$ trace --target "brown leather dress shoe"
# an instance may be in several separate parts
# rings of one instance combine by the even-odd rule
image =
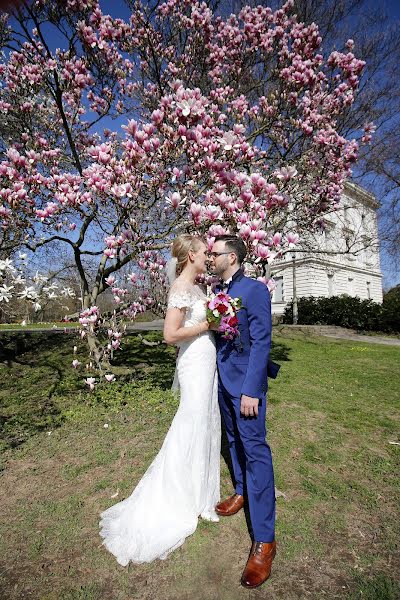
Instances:
[[[242,586],[249,588],[256,588],[263,584],[269,577],[271,573],[272,562],[276,553],[276,541],[270,543],[258,542],[253,542],[249,557],[241,579]]]
[[[218,503],[215,507],[216,513],[220,516],[230,516],[236,514],[244,505],[244,496],[237,494],[235,494],[223,501]]]

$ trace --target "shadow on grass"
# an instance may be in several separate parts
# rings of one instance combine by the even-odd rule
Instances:
[[[65,336],[51,332],[41,333],[14,332],[0,335],[0,420],[1,448],[5,449],[20,446],[31,436],[41,431],[56,428],[63,422],[62,411],[53,400],[53,396],[63,381],[71,376],[70,357],[72,353],[73,342],[70,336]]]
[[[112,364],[121,367],[127,367],[133,371],[131,377],[138,380],[145,379],[155,387],[158,387],[164,390],[171,388],[175,370],[175,348],[162,343],[162,335],[158,332],[148,332],[145,334],[139,333],[129,333],[129,343],[124,345],[123,349],[120,353],[116,354]]]
[[[61,334],[52,332],[30,332],[17,331],[10,333],[0,333],[0,362],[6,363],[10,368],[15,363],[21,364],[33,367],[41,363],[41,354],[44,350],[48,351],[54,349],[60,350],[60,346],[64,346],[66,341],[65,334]],[[70,335],[69,333],[67,340],[72,344]],[[76,331],[71,333],[76,336]],[[24,355],[24,360],[21,359]]]
[[[280,362],[286,362],[291,360],[289,357],[290,349],[287,345],[281,342],[277,342],[273,341],[271,347],[270,357],[273,361]]]

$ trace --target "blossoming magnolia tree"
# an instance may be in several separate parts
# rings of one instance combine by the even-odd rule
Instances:
[[[357,155],[358,144],[368,141],[369,131],[362,131],[348,141],[337,132],[336,119],[351,108],[364,63],[354,56],[350,39],[345,53],[333,52],[324,63],[317,25],[298,24],[290,0],[275,12],[266,7],[245,8],[227,18],[218,17],[207,4],[185,0],[169,0],[163,3],[135,3],[129,22],[103,14],[97,0],[37,0],[18,7],[9,22],[4,16],[0,34],[2,48],[0,107],[5,118],[1,124],[0,217],[8,240],[14,231],[28,251],[37,252],[46,245],[56,243],[74,258],[83,293],[84,309],[81,320],[98,363],[103,359],[92,335],[100,321],[96,298],[110,286],[121,313],[132,318],[152,301],[141,292],[132,305],[128,283],[135,287],[146,276],[163,285],[164,253],[174,235],[181,231],[205,232],[211,245],[214,235],[229,231],[238,233],[248,245],[249,257],[262,275],[262,267],[296,243],[301,232],[317,226],[326,211],[339,204],[343,184]],[[118,280],[120,270],[130,265],[127,281]],[[87,264],[97,266],[94,278],[88,277]]]

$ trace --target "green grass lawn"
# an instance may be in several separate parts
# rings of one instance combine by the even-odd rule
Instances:
[[[119,379],[114,384],[101,384],[91,395],[82,381],[87,373],[70,368],[75,337],[49,333],[29,335],[23,343],[10,334],[1,336],[0,386],[3,466],[1,491],[2,521],[0,528],[0,596],[6,600],[28,598],[44,600],[185,600],[294,599],[397,600],[400,596],[399,580],[398,471],[399,443],[399,348],[314,337],[303,333],[275,337],[272,357],[283,365],[278,379],[270,384],[267,434],[273,451],[277,488],[286,495],[277,499],[277,530],[278,550],[271,579],[259,589],[249,592],[240,587],[239,582],[250,544],[244,512],[215,524],[201,522],[195,534],[165,561],[123,568],[103,549],[98,532],[98,515],[102,510],[130,494],[159,449],[178,404],[169,390],[174,370],[174,350],[164,345],[144,346],[137,335],[127,337],[114,369]],[[222,495],[231,493],[232,486],[227,465],[222,457]],[[157,332],[145,336],[151,341],[160,339]],[[83,346],[79,345],[77,358],[83,361]]]
[[[59,329],[68,328],[75,328],[79,326],[79,323],[75,322],[44,322],[42,323],[28,323],[25,325],[21,325],[21,323],[10,323],[0,324],[0,331],[22,331],[22,332],[26,329],[46,329],[61,328]]]
[[[20,323],[0,323],[0,332],[5,331],[20,331],[22,332],[27,329],[31,330],[34,329],[48,329],[50,330],[55,328],[64,329],[72,329],[79,328],[79,321],[73,321],[68,322],[62,321],[53,321],[55,322],[50,322],[28,323],[24,325]],[[141,313],[136,317],[135,322],[141,323],[142,322],[149,322],[155,319],[161,318],[150,311],[146,311],[145,313]],[[127,322],[128,326],[132,322]]]

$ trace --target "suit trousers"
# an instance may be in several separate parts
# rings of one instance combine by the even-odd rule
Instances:
[[[275,539],[274,535],[275,521],[275,496],[274,477],[271,450],[266,441],[266,397],[260,398],[258,417],[246,417],[240,413],[240,399],[231,395],[219,381],[218,395],[221,412],[225,425],[234,472],[236,493],[245,496],[248,501],[254,540],[260,542],[271,542]]]

